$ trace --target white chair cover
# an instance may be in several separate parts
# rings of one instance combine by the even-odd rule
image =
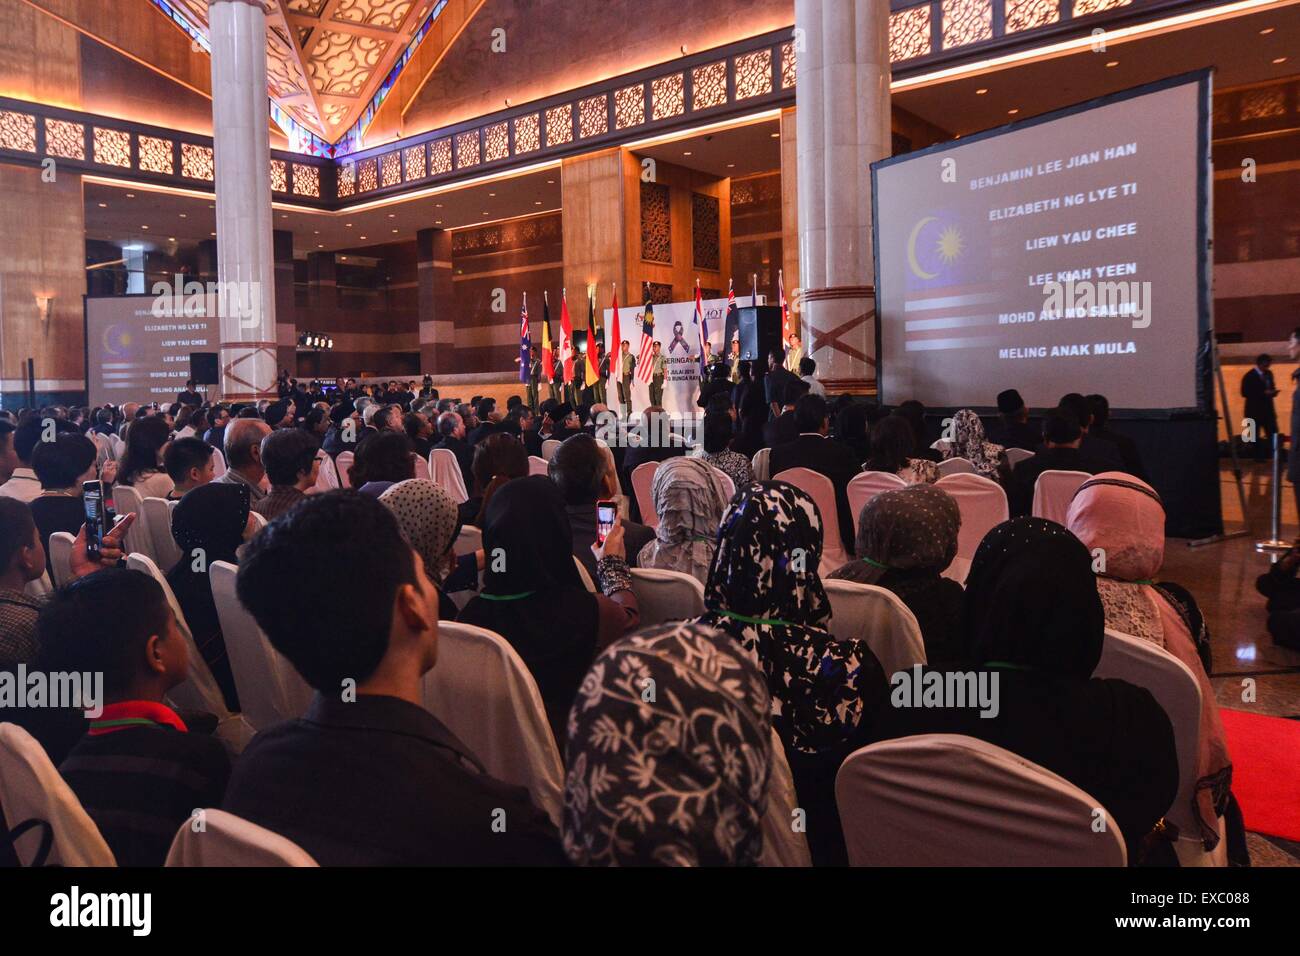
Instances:
[[[760,481],[767,480],[770,476],[770,469],[769,462],[771,449],[768,447],[764,447],[757,452],[753,457],[751,463],[752,472],[755,479]]]
[[[882,587],[837,579],[826,579],[824,583],[832,613],[829,630],[836,640],[856,639],[865,641],[882,665],[887,681],[897,672],[910,669],[914,665],[927,663],[925,648],[919,626],[913,614],[894,593]]]
[[[573,559],[578,570],[579,577],[586,590],[592,593],[599,593],[598,589],[592,579],[586,568],[580,560],[575,555]]]
[[[75,536],[68,532],[55,532],[51,534],[48,546],[50,561],[53,573],[53,583],[56,588],[61,587],[70,581],[72,577],[70,564],[72,551],[75,544]]]
[[[1005,449],[1008,462],[1013,469],[1020,462],[1035,455],[1033,451],[1021,448],[1009,447]]]
[[[354,461],[354,452],[350,451],[343,451],[338,454],[335,459],[336,469],[340,488],[345,489],[352,488],[349,473]]]
[[[317,480],[310,493],[323,493],[340,488],[338,474],[333,460],[327,452],[319,450],[316,456],[320,463]]]
[[[961,515],[961,525],[958,536],[958,556],[969,560],[973,558],[980,543],[991,529],[1009,518],[1009,508],[1006,493],[998,483],[980,475],[961,473],[941,477],[935,486],[955,498]]]
[[[853,752],[841,767],[836,778],[836,797],[851,866],[1125,866],[1125,845],[1118,827],[1109,822],[1100,833],[1092,829],[1099,802],[1058,775],[995,745],[962,735],[926,734],[879,742]]]
[[[214,478],[220,478],[227,470],[227,464],[222,449],[214,447],[212,459],[214,468]]]
[[[549,463],[562,443],[558,440],[554,439],[547,439],[542,442],[542,458]]]
[[[430,480],[430,471],[428,461],[414,452],[412,452],[415,471],[414,475],[415,479]]]
[[[176,833],[165,862],[165,867],[317,867],[317,863],[307,852],[287,838],[220,809],[208,808],[202,810],[203,830],[196,832],[193,818],[184,822]]]
[[[1059,470],[1048,470],[1041,473],[1036,481],[1031,512],[1033,516],[1045,518],[1065,526],[1069,506],[1079,487],[1092,476],[1087,473],[1077,471]]]
[[[3,810],[3,823],[9,832],[27,823],[30,828],[13,840],[13,847],[22,866],[34,866],[46,829],[46,823],[52,841],[43,865],[116,867],[115,858],[96,826],[37,741],[24,729],[12,723],[0,723],[0,806]]]
[[[126,557],[126,567],[149,575],[159,583],[175,615],[178,626],[188,645],[190,660],[189,679],[168,692],[168,696],[180,706],[191,710],[204,711],[217,715],[219,721],[232,716],[224,702],[223,696],[206,662],[197,649],[183,613],[167,580],[152,559],[142,554],[132,553]]]
[[[150,497],[142,501],[142,512],[153,543],[153,554],[160,569],[170,569],[182,557],[182,551],[176,543],[171,530],[171,517],[172,509],[166,499]]]
[[[504,638],[492,631],[465,624],[440,622],[438,662],[423,678],[424,705],[462,741],[494,778],[527,788],[536,804],[559,826],[563,807],[564,770],[535,681],[519,656]]]
[[[1098,678],[1118,678],[1148,690],[1155,698],[1167,715],[1173,728],[1179,768],[1179,788],[1174,803],[1165,816],[1168,821],[1178,827],[1180,836],[1175,848],[1181,862],[1185,848],[1195,854],[1204,854],[1194,803],[1198,773],[1202,699],[1200,686],[1189,668],[1170,652],[1150,642],[1106,628],[1101,658],[1092,676]],[[1226,866],[1226,846],[1222,862]]]
[[[736,492],[735,483],[731,476],[719,469],[713,467],[713,470],[721,482],[724,493],[724,500],[729,502]]]
[[[544,476],[549,476],[549,463],[544,459],[537,456],[529,456],[528,460],[529,464],[529,476],[537,475]]]
[[[853,519],[855,531],[859,525],[862,509],[876,494],[886,491],[900,490],[907,487],[907,483],[897,475],[885,472],[869,471],[860,473],[850,480],[846,490],[848,503]]]
[[[796,467],[773,476],[774,480],[785,481],[803,490],[812,497],[820,513],[823,529],[823,551],[819,569],[823,576],[845,564],[850,559],[842,541],[834,487],[830,479],[824,475],[806,468]]]
[[[40,577],[27,583],[23,590],[26,595],[38,600],[43,599],[52,593],[54,586],[48,571],[43,573]]]
[[[702,583],[690,574],[667,569],[631,568],[632,591],[637,599],[640,617],[640,626],[647,627],[670,621],[678,621],[696,617],[704,613],[704,589]]]
[[[769,867],[812,867],[812,860],[805,833],[794,830],[795,813],[799,805],[792,774],[780,737],[773,728],[772,737],[772,762],[769,784],[767,811],[761,821],[764,843],[759,865]]]
[[[265,527],[269,522],[263,515],[257,512],[250,512],[250,515],[254,522],[255,526],[254,535]]]
[[[631,476],[631,482],[633,490],[641,516],[641,523],[647,527],[653,528],[657,526],[658,518],[653,499],[652,490],[654,478],[660,463],[656,462],[644,462],[633,469]]]
[[[286,659],[273,647],[252,616],[238,601],[236,590],[237,566],[223,561],[215,561],[210,566],[209,577],[227,652],[236,684],[242,714],[255,730],[265,729],[277,723],[302,716],[312,700],[313,690]]]
[[[937,467],[941,477],[958,474],[976,474],[975,469],[970,460],[962,457],[953,457],[945,460],[939,463]]]
[[[444,448],[435,448],[430,453],[428,463],[432,480],[443,488],[457,505],[465,503],[469,498],[458,460],[451,450]]]
[[[128,552],[141,553],[154,560],[154,555],[152,535],[148,527],[148,520],[143,511],[143,501],[138,492],[131,486],[115,485],[112,494],[115,512],[119,517],[133,512],[137,516],[134,523],[126,532],[125,544]]]
[[[957,555],[950,564],[948,568],[941,572],[941,576],[952,580],[964,586],[966,580],[968,576],[971,565],[971,560]]]
[[[474,525],[463,525],[454,544],[454,553],[457,557],[474,552],[482,548],[482,530]]]

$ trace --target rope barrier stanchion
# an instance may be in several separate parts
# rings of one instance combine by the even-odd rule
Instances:
[[[1282,539],[1281,515],[1282,511],[1282,436],[1274,432],[1273,437],[1271,539],[1256,542],[1256,551],[1270,555],[1270,562],[1276,562],[1280,556],[1290,549],[1290,543]]]

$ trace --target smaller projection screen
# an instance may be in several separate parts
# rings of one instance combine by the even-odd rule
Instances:
[[[1168,411],[1198,407],[1197,348],[1209,320],[1208,270],[1209,73],[1198,71],[1019,123],[872,165],[881,397],[887,404],[913,399],[938,407],[991,406],[998,391],[1016,387],[1031,408],[1053,407],[1066,392],[1105,393],[1116,410]]]
[[[86,297],[85,304],[87,385],[89,405],[120,404],[129,401],[171,403],[190,377],[190,353],[218,351],[218,320],[205,305],[202,295],[181,303],[169,296],[134,295],[114,297]]]

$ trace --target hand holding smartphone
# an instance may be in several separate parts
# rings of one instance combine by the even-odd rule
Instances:
[[[107,526],[105,504],[105,484],[99,480],[83,482],[83,503],[85,518],[87,556],[93,562],[100,561],[103,539],[108,530]]]
[[[617,519],[617,502],[609,499],[597,501],[597,534],[597,544],[603,546]]]

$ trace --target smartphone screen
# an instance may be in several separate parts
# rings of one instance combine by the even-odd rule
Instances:
[[[104,499],[104,486],[100,480],[83,482],[83,503],[85,516],[87,555],[92,562],[100,559],[102,541],[107,529],[106,515]]]
[[[603,545],[605,540],[613,526],[617,515],[617,503],[612,500],[602,500],[597,503],[598,543]]]

